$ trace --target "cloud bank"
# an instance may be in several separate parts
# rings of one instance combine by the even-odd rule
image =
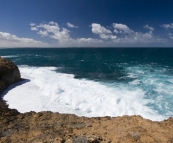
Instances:
[[[166,30],[167,32],[170,28],[172,31],[173,27],[173,23],[169,24],[167,24],[159,25]],[[173,40],[173,34],[172,33],[168,33],[169,38],[172,40]]]
[[[99,24],[94,23],[90,26],[92,26],[92,31],[94,34],[98,34],[101,39],[104,39],[104,43],[106,43],[109,45],[122,45],[129,46],[129,44],[134,46],[135,45],[139,46],[141,44],[147,45],[150,44],[162,42],[164,42],[167,40],[157,37],[153,34],[154,28],[147,25],[146,25],[143,27],[149,30],[149,31],[145,33],[140,32],[136,32],[128,27],[127,25],[119,23],[114,23],[112,24],[113,30],[113,32],[108,29],[107,29]]]
[[[44,42],[34,40],[30,38],[20,38],[15,35],[13,35],[9,33],[4,32],[0,32],[0,47],[45,47],[49,45],[46,43],[42,43]]]
[[[48,37],[55,40],[55,46],[71,47],[76,46],[82,46],[86,47],[93,46],[100,46],[104,47],[108,46],[112,47],[125,46],[144,46],[156,44],[160,43],[164,43],[168,40],[158,37],[153,34],[154,28],[148,25],[144,25],[143,28],[147,29],[149,31],[144,33],[135,31],[127,26],[127,25],[120,23],[113,23],[111,28],[107,28],[98,23],[93,23],[90,25],[91,29],[91,31],[94,35],[98,35],[98,38],[95,39],[90,37],[86,38],[72,38],[70,34],[70,30],[60,26],[59,25],[58,23],[52,21],[48,23],[41,23],[37,25],[33,23],[29,24],[31,25],[31,30],[36,31],[38,32],[36,33],[40,35],[43,37]],[[68,23],[67,24],[69,28],[73,28],[76,27],[72,24]]]
[[[173,23],[170,24],[164,24],[160,26],[164,28],[166,29],[170,29],[168,28],[173,29]]]
[[[156,46],[165,45],[171,41],[173,40],[173,35],[170,31],[168,34],[168,39],[161,38],[160,36],[156,36],[154,33],[155,31],[154,27],[152,27],[148,25],[144,25],[141,30],[140,32],[136,31],[132,29],[125,24],[119,23],[112,23],[108,28],[98,23],[92,23],[88,26],[91,28],[91,36],[89,37],[83,37],[75,38],[71,36],[71,28],[78,28],[78,26],[76,26],[68,22],[67,23],[67,28],[60,26],[57,22],[51,21],[47,23],[34,24],[36,23],[30,23],[31,29],[34,33],[35,32],[42,37],[47,37],[49,41],[50,40],[49,44],[29,38],[23,38],[25,37],[20,38],[15,35],[13,35],[9,33],[4,32],[0,32],[0,47],[133,47]],[[168,29],[173,29],[173,23],[169,24],[165,24],[161,25],[160,26],[168,31]],[[75,29],[73,29],[73,32],[75,32]]]
[[[66,29],[67,28],[60,27],[58,23],[52,21],[48,23],[41,23],[37,25],[35,24],[30,24],[31,26],[31,30],[36,31],[37,31],[37,34],[41,35],[43,37],[48,37],[55,40],[54,45],[51,46],[65,47],[82,46],[92,46],[99,45],[103,42],[99,39],[87,38],[78,38],[74,39],[70,37],[70,30]]]

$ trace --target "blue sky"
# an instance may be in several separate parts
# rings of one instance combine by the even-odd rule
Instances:
[[[24,0],[0,0],[0,47],[77,47],[130,47],[172,47],[173,43],[173,0],[167,0],[127,0]]]

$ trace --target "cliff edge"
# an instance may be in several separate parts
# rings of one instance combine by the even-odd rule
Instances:
[[[67,114],[53,113],[49,111],[45,112],[41,112],[37,113],[32,111],[24,114],[20,113],[14,109],[3,108],[0,111],[0,142],[3,143],[129,143],[133,142],[138,143],[173,143],[173,118],[159,122],[156,122],[142,118],[141,116],[133,116],[113,117],[115,118],[107,117],[99,117],[93,118],[81,117],[71,114]],[[11,61],[0,58],[0,91],[2,92],[9,85],[15,82],[20,80],[20,73],[17,67]]]

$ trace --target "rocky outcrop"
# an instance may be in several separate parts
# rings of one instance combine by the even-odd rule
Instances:
[[[22,79],[21,78],[20,73],[18,68],[12,61],[5,59],[4,59],[0,57],[0,93],[10,85],[13,83],[18,81]]]
[[[130,142],[142,143],[146,142],[147,143],[173,143],[173,118],[160,122],[152,122],[154,121],[144,119],[140,116],[126,116],[113,118],[109,117],[101,117],[93,118],[79,117],[74,115],[68,114],[64,114],[48,112],[40,112],[38,113],[32,112],[21,114],[14,110],[7,109],[6,111],[0,113],[0,142],[3,143],[25,143],[23,142],[30,143],[132,143]]]
[[[2,108],[4,105],[4,101],[0,101],[0,119],[0,142],[3,143],[129,143],[133,142],[138,143],[159,143],[173,143],[173,118],[160,122],[154,122],[150,120],[144,119],[140,116],[127,116],[111,118],[112,117],[101,117],[93,118],[79,117],[75,115],[69,114],[64,114],[48,112],[38,112],[40,113],[30,112],[23,114],[14,109]],[[11,61],[0,58],[0,91],[2,91],[9,85],[19,80],[20,80],[20,73],[17,67]]]

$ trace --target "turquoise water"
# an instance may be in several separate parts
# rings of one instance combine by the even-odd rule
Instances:
[[[49,48],[44,49],[42,48],[24,48],[22,49],[0,49],[0,55],[11,60],[18,65],[20,69],[27,78],[34,81],[36,74],[31,72],[35,70],[40,71],[40,75],[45,76],[47,81],[42,81],[41,77],[39,77],[41,82],[38,83],[38,81],[32,84],[39,84],[47,88],[45,84],[56,85],[52,90],[57,92],[55,94],[47,93],[51,99],[50,106],[40,104],[38,111],[44,110],[48,110],[74,113],[78,115],[91,116],[105,116],[103,115],[115,116],[139,114],[146,118],[154,120],[162,120],[167,118],[173,116],[173,49],[169,48],[106,48],[55,48],[57,49]],[[20,107],[16,107],[10,95],[6,94],[4,97],[12,106],[20,111]],[[93,98],[98,100],[96,105],[89,104],[90,101],[94,103]],[[80,80],[80,84],[86,81],[86,86],[84,87],[78,84]],[[57,110],[54,110],[57,104],[62,103],[61,107],[57,106]],[[59,82],[64,83],[60,90]],[[46,77],[49,73],[54,77]],[[71,85],[66,83],[66,81],[74,83]],[[71,89],[75,84],[74,91]],[[63,78],[58,79],[61,74]],[[29,85],[25,87],[28,90]],[[84,92],[85,97],[81,95]],[[103,94],[100,96],[95,94]],[[77,100],[81,98],[79,103]],[[34,108],[30,110],[38,110]],[[21,112],[25,112],[25,110],[21,110]],[[68,75],[71,77],[64,77]],[[106,106],[110,104],[109,108]],[[68,110],[72,108],[75,110]],[[57,100],[61,97],[61,100]],[[27,111],[31,109],[26,109]],[[71,81],[67,80],[71,79]],[[33,102],[34,104],[34,97]]]

